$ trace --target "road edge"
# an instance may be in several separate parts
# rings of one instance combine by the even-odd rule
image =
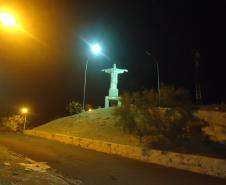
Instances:
[[[171,152],[162,151],[158,150],[132,146],[119,144],[97,140],[82,138],[60,134],[54,134],[46,132],[33,130],[28,130],[24,131],[24,135],[36,136],[44,138],[61,142],[66,144],[70,144],[84,148],[106,153],[116,155],[145,162],[152,163],[168,167],[172,167],[175,168],[208,175],[222,178],[226,178],[226,160],[196,155],[186,154]]]

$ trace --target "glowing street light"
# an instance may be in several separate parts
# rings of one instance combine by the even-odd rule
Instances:
[[[85,71],[84,81],[83,96],[83,102],[82,107],[84,112],[85,110],[85,106],[86,90],[86,83],[87,75],[87,71],[89,60],[87,57]],[[102,50],[101,46],[97,43],[90,45],[91,52],[95,55],[100,55],[102,51]]]
[[[0,9],[0,26],[1,26],[6,29],[6,30],[12,32],[10,31],[15,31],[21,33],[22,33],[36,41],[43,45],[47,46],[47,44],[28,31],[21,25],[20,20],[18,24],[18,18],[17,14],[15,17],[10,11]]]
[[[5,12],[1,13],[0,14],[0,21],[4,27],[17,27],[17,23],[15,17],[9,13]]]
[[[20,111],[23,116],[24,114],[24,129],[23,130],[27,129],[26,128],[27,116],[27,115],[29,111],[28,108],[24,107],[23,108],[22,107]]]
[[[27,114],[28,113],[28,109],[24,107],[24,108],[21,109],[21,113],[23,114]]]
[[[100,45],[96,43],[96,44],[91,45],[91,50],[93,54],[98,55],[100,54],[102,49]]]

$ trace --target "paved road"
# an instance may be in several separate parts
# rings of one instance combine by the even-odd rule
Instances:
[[[0,133],[0,144],[6,146],[11,150],[19,153],[37,161],[44,161],[61,173],[69,177],[82,180],[85,185],[226,185],[226,180],[217,178],[174,169],[145,163],[133,160],[89,150],[84,149],[77,147],[43,139],[20,134],[4,133]]]

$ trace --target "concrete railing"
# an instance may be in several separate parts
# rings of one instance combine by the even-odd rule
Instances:
[[[161,151],[157,150],[131,146],[101,141],[64,135],[60,134],[54,134],[33,130],[26,130],[23,134],[29,135],[36,136],[52,140],[54,140],[68,144],[72,144],[80,147],[110,154],[113,154],[125,157],[142,161],[156,164],[174,168],[186,170],[203,174],[225,178],[226,178],[226,160],[214,158],[206,157],[195,155],[191,155],[178,153]]]

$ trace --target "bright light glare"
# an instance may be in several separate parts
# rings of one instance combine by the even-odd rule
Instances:
[[[16,27],[17,25],[16,20],[11,14],[7,13],[0,13],[0,20],[3,25],[3,26],[8,27]]]
[[[101,52],[101,48],[99,44],[93,44],[91,47],[92,52],[96,55],[100,54]]]
[[[25,107],[21,109],[21,113],[23,114],[27,114],[28,112],[28,108],[25,108]]]
[[[92,109],[90,108],[89,107],[88,112],[92,112]]]

